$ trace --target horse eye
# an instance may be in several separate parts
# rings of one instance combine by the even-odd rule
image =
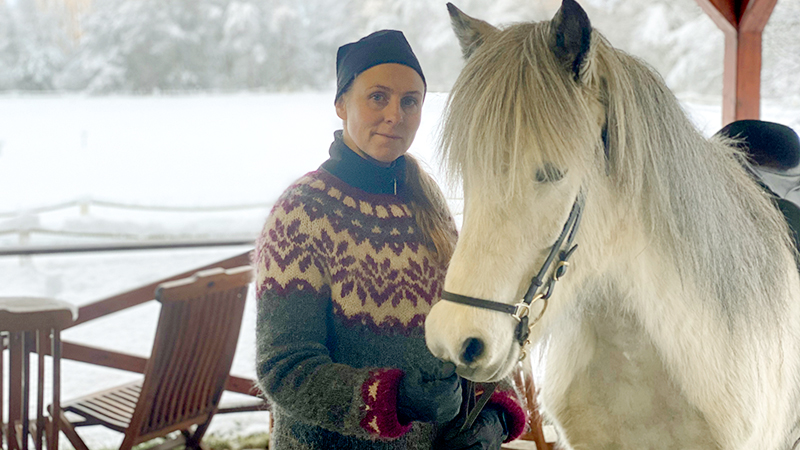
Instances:
[[[546,163],[543,168],[537,170],[536,175],[536,180],[538,183],[553,182],[558,181],[563,178],[564,174],[563,172],[551,164],[550,163]]]

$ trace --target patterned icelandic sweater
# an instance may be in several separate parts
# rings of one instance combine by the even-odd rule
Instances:
[[[260,384],[272,406],[275,420],[270,447],[277,450],[331,448],[364,449],[430,449],[438,431],[436,425],[414,422],[404,425],[398,421],[396,407],[397,391],[405,369],[419,367],[432,369],[441,363],[428,352],[424,340],[423,320],[441,291],[446,269],[437,264],[426,246],[421,244],[416,225],[407,204],[394,195],[372,194],[350,186],[322,168],[303,177],[287,189],[273,208],[258,242],[254,256],[257,276],[258,316],[257,330],[258,340],[257,370]],[[497,392],[491,402],[505,410],[510,419],[511,439],[524,430],[525,415],[512,392]]]

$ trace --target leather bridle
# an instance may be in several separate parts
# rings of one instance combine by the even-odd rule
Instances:
[[[583,194],[579,193],[574,202],[572,208],[560,234],[551,248],[549,253],[541,268],[533,278],[525,294],[519,303],[511,305],[495,301],[466,296],[442,290],[441,299],[474,307],[492,310],[512,315],[518,322],[515,332],[515,336],[522,348],[520,360],[525,358],[525,347],[530,343],[528,339],[531,329],[541,318],[546,310],[549,299],[552,295],[555,284],[566,274],[569,264],[568,260],[577,248],[577,244],[573,244],[580,224],[584,200]],[[486,385],[483,394],[476,402],[475,394],[476,388],[475,383],[469,381],[467,386],[468,398],[463,411],[466,416],[461,428],[462,432],[470,428],[483,408],[488,402],[496,387],[494,383]],[[543,306],[537,317],[531,321],[530,316],[531,305],[539,300],[543,301]],[[545,281],[548,271],[556,259],[558,260],[550,278]]]
[[[583,195],[579,194],[573,204],[572,208],[560,234],[551,248],[549,253],[541,268],[533,278],[522,300],[514,305],[457,294],[442,290],[441,298],[448,301],[509,314],[518,321],[515,336],[521,346],[525,347],[531,328],[540,320],[546,310],[549,299],[552,295],[555,284],[566,274],[569,264],[568,260],[577,248],[577,244],[573,244],[580,222],[583,206]],[[540,300],[544,302],[543,307],[537,317],[531,320],[529,315],[532,304]],[[549,279],[544,280],[551,266],[557,259],[556,265]]]

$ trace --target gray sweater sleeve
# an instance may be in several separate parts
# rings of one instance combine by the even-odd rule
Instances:
[[[254,256],[258,302],[257,333],[257,373],[260,386],[270,402],[300,421],[342,434],[364,439],[394,439],[406,433],[411,425],[401,425],[397,419],[396,404],[398,385],[404,374],[402,370],[385,368],[357,368],[333,362],[326,344],[331,308],[330,295],[321,256],[314,246],[313,232],[308,216],[288,217],[277,207],[271,215],[257,244]]]

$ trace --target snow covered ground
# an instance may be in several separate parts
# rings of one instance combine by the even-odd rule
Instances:
[[[272,203],[291,181],[317,167],[326,158],[333,131],[341,126],[333,108],[333,92],[291,94],[242,94],[146,97],[24,96],[0,96],[0,246],[55,243],[106,242],[112,233],[123,239],[198,237],[255,237]],[[0,296],[21,295],[54,297],[81,305],[247,251],[247,247],[60,255],[28,257],[0,257]],[[65,339],[148,356],[159,306],[149,303],[64,332]],[[134,374],[67,361],[63,365],[63,398],[70,398],[134,379]],[[431,93],[427,98],[421,127],[411,151],[427,163],[440,183],[445,181],[434,154],[436,130],[446,95]],[[232,371],[238,375],[254,377],[254,303],[250,298]],[[216,417],[210,432],[246,434],[266,430],[267,415],[250,413]],[[705,135],[712,135],[721,124],[719,99],[684,99],[685,107]],[[785,123],[800,131],[800,105],[763,102],[762,119]],[[101,430],[84,430],[90,448],[118,445],[119,435]],[[36,208],[76,201],[90,206],[73,206],[36,214]],[[201,208],[244,205],[240,210],[206,211]],[[110,201],[126,207],[96,205],[91,201]],[[142,207],[173,207],[165,210],[136,209]],[[35,230],[22,238],[18,230]],[[458,201],[452,201],[454,212],[458,213]]]

